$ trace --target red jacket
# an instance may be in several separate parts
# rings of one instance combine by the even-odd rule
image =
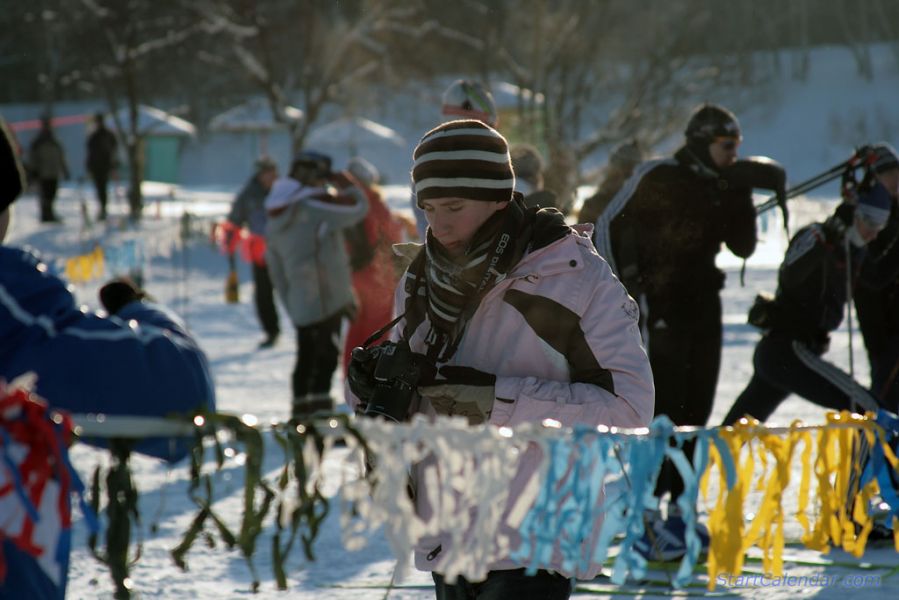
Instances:
[[[371,187],[363,187],[369,202],[369,211],[361,225],[364,232],[364,241],[372,255],[371,260],[363,267],[352,274],[352,282],[359,304],[359,311],[347,334],[343,359],[344,369],[346,369],[352,349],[360,345],[373,332],[392,319],[393,296],[399,277],[393,263],[392,245],[403,241],[403,226],[401,221],[393,215],[379,193]]]

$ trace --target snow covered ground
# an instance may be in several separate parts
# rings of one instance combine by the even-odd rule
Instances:
[[[261,335],[253,312],[251,279],[247,265],[241,265],[241,304],[229,305],[222,301],[227,262],[208,241],[209,220],[226,212],[230,196],[223,194],[149,186],[147,217],[137,231],[124,227],[125,202],[113,202],[109,224],[84,228],[80,208],[81,190],[64,187],[58,202],[65,225],[37,225],[35,197],[26,195],[17,204],[9,244],[36,246],[51,263],[89,250],[97,239],[111,244],[124,239],[141,239],[148,257],[146,289],[158,299],[180,310],[211,359],[220,411],[253,414],[263,423],[288,417],[290,376],[296,343],[287,332],[272,350],[256,351]],[[186,557],[190,570],[181,572],[169,556],[197,510],[187,495],[188,471],[184,464],[169,468],[155,461],[134,457],[135,481],[141,492],[142,527],[138,536],[143,545],[142,556],[132,569],[133,586],[139,598],[250,598],[251,573],[236,549],[210,548],[199,542]],[[346,552],[340,541],[340,529],[335,506],[316,543],[317,561],[308,563],[296,548],[288,561],[289,591],[278,593],[271,571],[270,526],[259,540],[255,565],[262,583],[257,598],[425,599],[433,597],[428,574],[413,572],[394,590],[383,589],[393,574],[395,562],[384,540],[375,536],[362,551]],[[741,287],[736,260],[722,256],[729,277],[723,294],[725,321],[723,365],[711,424],[718,423],[751,374],[751,356],[758,333],[744,322],[746,311],[757,290],[774,290],[776,267],[785,242],[779,225],[770,227]],[[832,598],[845,596],[848,587],[855,596],[886,597],[899,592],[899,574],[887,579],[842,579],[868,575],[881,576],[885,570],[864,571],[844,566],[811,566],[786,562],[786,574],[795,577],[824,574],[838,578],[827,587],[754,587],[726,589],[742,597],[785,597],[800,594]],[[113,587],[106,569],[92,557],[87,547],[84,523],[76,513],[68,598],[111,598]],[[215,478],[218,497],[216,508],[233,527],[239,523],[242,499],[241,454],[237,454]],[[821,421],[823,411],[795,397],[784,403],[771,420],[785,425],[797,417],[813,424]],[[72,449],[73,463],[86,481],[97,464],[106,463],[107,453],[79,445]],[[835,336],[829,357],[844,368],[848,367],[848,338],[845,326]],[[80,301],[96,310],[98,281],[73,287]],[[898,555],[888,549],[874,549],[864,559],[877,564],[896,564]],[[857,335],[855,341],[856,373],[867,383],[866,360]],[[325,469],[330,475],[328,494],[336,491],[340,449]],[[408,193],[403,186],[386,189],[392,205],[401,209]],[[280,450],[267,453],[264,471],[272,476],[279,467]],[[186,242],[181,235],[182,212],[196,215]],[[814,202],[798,213],[809,219],[827,209]],[[818,553],[790,548],[788,556],[806,559],[819,559]],[[795,519],[789,519],[788,538],[799,536]],[[293,329],[282,312],[282,331],[289,332]],[[598,591],[576,593],[575,598],[595,597]],[[340,373],[333,384],[339,397]],[[851,561],[840,551],[831,557]],[[84,376],[101,376],[103,365],[97,365],[97,373]],[[91,214],[96,210],[87,196]]]
[[[271,350],[256,351],[261,335],[254,313],[250,270],[241,263],[241,304],[225,305],[223,295],[227,262],[208,241],[210,220],[225,213],[233,192],[220,185],[189,189],[157,184],[148,186],[146,217],[138,231],[123,226],[126,209],[122,190],[112,202],[110,223],[88,229],[82,223],[79,199],[85,199],[92,215],[96,209],[89,184],[62,188],[58,203],[65,225],[37,225],[37,202],[32,194],[19,199],[8,244],[33,245],[61,270],[63,259],[89,251],[97,240],[113,243],[139,239],[148,258],[145,270],[147,291],[179,311],[186,319],[208,355],[213,369],[219,410],[253,414],[263,423],[287,418],[289,411],[289,379],[295,353],[291,324],[282,312],[283,339]],[[785,164],[793,184],[845,160],[854,144],[887,139],[896,144],[899,121],[894,106],[899,75],[885,46],[874,53],[876,81],[867,83],[857,76],[848,50],[829,48],[814,51],[808,81],[776,81],[767,100],[740,113],[745,139],[740,153],[769,155]],[[170,556],[197,510],[187,495],[188,469],[182,464],[169,469],[155,461],[134,457],[135,481],[141,492],[142,555],[131,571],[137,597],[217,599],[252,598],[250,572],[238,552],[197,544],[187,556],[188,572],[177,569]],[[362,551],[348,552],[342,547],[336,507],[327,519],[316,544],[317,560],[309,564],[296,548],[288,561],[289,591],[278,593],[271,571],[271,522],[259,540],[255,563],[261,582],[258,598],[432,599],[429,575],[414,572],[394,591],[377,587],[390,581],[396,563],[383,539],[375,535]],[[745,288],[739,284],[740,261],[724,252],[718,259],[728,276],[723,295],[725,321],[723,359],[711,424],[717,424],[750,377],[752,353],[759,334],[745,322],[745,314],[757,290],[773,291],[786,240],[775,213],[760,222],[761,245],[747,265]],[[784,574],[792,576],[828,575],[828,586],[754,586],[719,590],[744,598],[785,598],[799,595],[825,598],[890,597],[899,593],[899,574],[877,580],[886,570],[802,565],[795,561],[821,558],[818,553],[790,548]],[[83,521],[76,512],[68,597],[75,599],[111,598],[113,587],[107,570],[90,555]],[[236,454],[215,477],[218,499],[215,508],[233,526],[239,523],[242,501],[241,454]],[[817,201],[792,204],[793,228],[825,215],[835,200],[836,184],[815,192]],[[771,423],[788,424],[795,419],[820,424],[824,411],[793,397],[774,413]],[[72,461],[85,480],[97,465],[107,462],[107,453],[76,445],[72,450]],[[897,565],[899,556],[890,549],[873,549],[857,562],[836,551],[826,558],[854,564]],[[241,179],[227,165],[247,164],[246,158],[220,146],[212,169],[233,181]],[[845,323],[833,337],[829,359],[848,370],[849,338]],[[102,279],[73,287],[78,299],[92,309],[98,308],[96,293]],[[396,173],[386,168],[393,181],[405,181],[409,153],[393,152],[389,161]],[[855,373],[861,383],[868,383],[867,362],[857,333],[854,342]],[[407,211],[408,188],[401,186],[386,189],[392,207]],[[340,450],[327,465],[329,494],[335,492]],[[280,466],[279,451],[267,453],[263,469],[270,476]],[[788,515],[787,538],[797,538],[799,529],[794,516]],[[190,213],[188,241],[180,234],[185,210]],[[403,131],[413,141],[423,130]],[[405,122],[409,112],[397,106],[396,112]],[[102,376],[102,364],[85,377]],[[574,598],[603,596],[583,591]],[[341,374],[333,381],[339,398]],[[707,98],[730,105],[728,98]],[[787,498],[788,511],[796,498]]]

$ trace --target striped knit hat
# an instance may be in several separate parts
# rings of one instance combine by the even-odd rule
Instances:
[[[444,198],[460,198],[483,201],[500,202],[511,200],[515,181],[507,141],[499,132],[477,120],[457,120],[445,123],[431,130],[421,139],[413,154],[414,162],[412,177],[419,207],[423,201]]]

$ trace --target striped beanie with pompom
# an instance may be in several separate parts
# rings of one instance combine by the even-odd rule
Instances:
[[[423,201],[446,198],[459,198],[482,201],[497,202],[511,201],[515,180],[507,141],[498,131],[477,120],[457,120],[442,124],[425,134],[414,151],[412,177],[419,207]]]

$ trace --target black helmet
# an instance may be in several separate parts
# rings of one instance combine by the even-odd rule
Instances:
[[[730,137],[739,138],[741,134],[739,123],[735,115],[724,107],[712,104],[704,104],[694,111],[687,124],[685,135],[690,142],[700,142],[706,144],[711,143],[716,137]]]
[[[332,162],[331,157],[319,152],[308,150],[304,150],[296,154],[291,165],[290,173],[293,177],[301,168],[316,178],[321,177],[327,177],[331,175]]]

